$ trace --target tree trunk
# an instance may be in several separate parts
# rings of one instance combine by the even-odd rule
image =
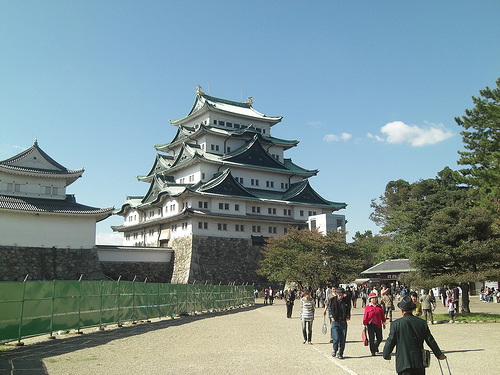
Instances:
[[[465,282],[467,283],[461,283],[460,288],[461,286],[462,292],[462,297],[461,312],[464,313],[470,313],[470,303],[469,296],[470,286],[469,282]]]

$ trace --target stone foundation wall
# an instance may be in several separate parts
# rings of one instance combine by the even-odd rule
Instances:
[[[104,277],[97,253],[96,248],[88,249],[70,249],[48,248],[26,247],[16,247],[0,246],[0,280],[5,281],[23,281],[28,274],[29,276],[28,280],[78,280],[82,274],[84,280],[100,280]]]
[[[230,283],[243,284],[252,284],[264,286],[268,283],[265,277],[257,275],[256,271],[260,266],[262,246],[252,246],[251,239],[241,239],[201,236],[190,236],[171,241],[169,245],[175,250],[175,262],[172,283],[205,283],[217,285],[221,283],[226,285]]]
[[[147,282],[162,283],[170,283],[172,278],[173,262],[167,263],[126,262],[101,262],[101,266],[104,274],[111,279],[116,280],[121,276],[121,280],[126,281],[134,281],[134,277],[137,282],[144,282],[147,277]]]

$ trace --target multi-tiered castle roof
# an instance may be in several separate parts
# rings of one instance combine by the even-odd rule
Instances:
[[[114,213],[124,216],[125,223],[112,229],[125,233],[126,244],[136,244],[158,246],[162,240],[166,243],[173,237],[191,234],[228,237],[273,236],[285,233],[289,226],[304,227],[309,216],[336,211],[346,207],[345,203],[333,202],[321,197],[311,186],[308,179],[319,171],[303,168],[284,156],[285,151],[298,145],[299,141],[276,138],[271,135],[271,128],[282,120],[282,116],[268,116],[254,110],[252,97],[245,103],[235,102],[206,95],[199,86],[192,110],[184,117],[169,122],[178,129],[170,143],[154,145],[158,152],[150,170],[146,175],[136,176],[139,180],[149,184],[149,189],[143,197],[127,197],[126,202]]]

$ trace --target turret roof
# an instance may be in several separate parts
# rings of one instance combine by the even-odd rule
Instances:
[[[36,198],[18,197],[7,196],[5,195],[0,195],[0,209],[3,210],[20,211],[42,213],[48,213],[74,215],[96,216],[97,221],[103,220],[111,215],[115,207],[101,208],[92,207],[76,203],[75,195],[67,195],[65,200]]]
[[[0,171],[10,173],[28,175],[40,177],[53,177],[66,179],[66,184],[69,185],[75,181],[83,174],[84,170],[83,168],[76,170],[70,170],[58,163],[47,154],[39,147],[36,138],[32,146],[24,151],[6,160],[0,161]]]

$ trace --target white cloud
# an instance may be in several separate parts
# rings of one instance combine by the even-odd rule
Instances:
[[[352,136],[352,134],[346,133],[342,133],[341,135],[341,139],[345,141],[349,140]]]
[[[352,136],[351,134],[347,133],[342,133],[340,136],[340,137],[334,134],[328,134],[324,136],[323,140],[327,142],[339,142],[340,140],[345,141],[349,140]]]
[[[385,139],[375,136],[375,139],[380,140],[384,140],[392,144],[398,144],[407,143],[414,147],[418,147],[435,144],[443,141],[455,135],[449,130],[440,125],[431,124],[424,127],[420,127],[416,125],[408,125],[399,120],[394,122],[388,123],[379,130],[386,135]]]
[[[385,140],[381,137],[377,135],[374,135],[370,133],[367,133],[367,137],[373,139],[374,139],[380,142],[385,142]]]
[[[328,134],[324,136],[323,140],[327,142],[331,142],[333,141],[337,142],[339,141],[339,137],[336,135],[332,134]]]
[[[122,246],[124,238],[123,234],[119,233],[97,233],[96,236],[96,244],[101,245],[111,245]]]

